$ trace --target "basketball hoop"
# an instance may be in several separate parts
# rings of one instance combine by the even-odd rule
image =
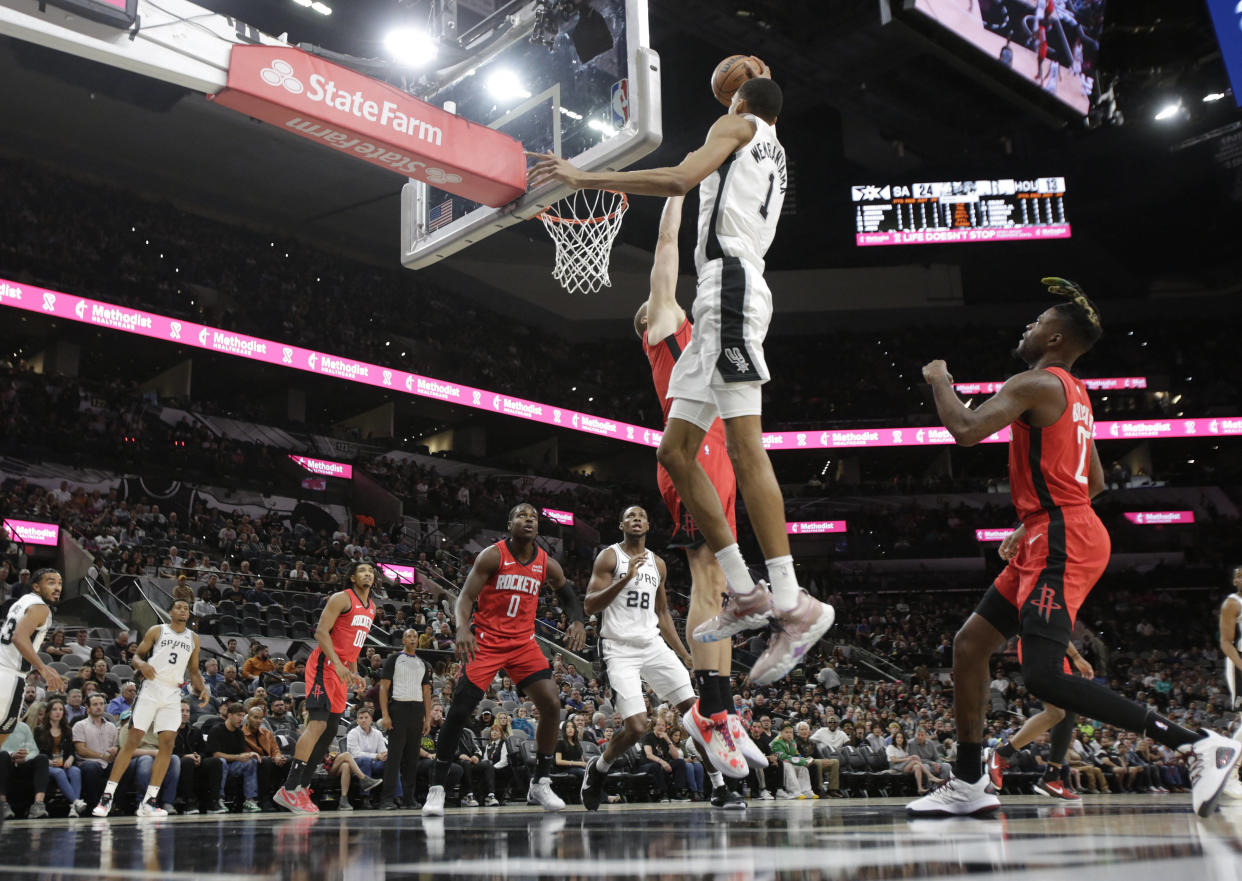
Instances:
[[[552,276],[570,293],[594,293],[604,286],[610,287],[609,266],[611,249],[628,206],[628,197],[624,193],[605,190],[578,190],[563,200],[547,207],[538,216],[555,244],[555,261]]]

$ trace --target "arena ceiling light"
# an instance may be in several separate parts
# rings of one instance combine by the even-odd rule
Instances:
[[[514,72],[506,68],[501,68],[489,74],[485,84],[489,94],[498,101],[504,101],[523,100],[530,97],[531,93],[527,90]]]
[[[1182,109],[1182,105],[1180,101],[1167,104],[1163,107],[1155,114],[1154,119],[1158,121],[1163,121],[1174,118],[1179,115]]]
[[[1225,98],[1226,94],[1222,92],[1213,92],[1206,95],[1201,100],[1206,103],[1216,102]]]
[[[399,27],[389,31],[384,38],[383,42],[386,50],[396,63],[411,67],[422,67],[434,61],[439,51],[439,45],[426,30],[413,27]]]
[[[322,15],[327,16],[332,14],[332,8],[319,0],[315,0],[311,4],[310,8],[311,8],[316,12]]]

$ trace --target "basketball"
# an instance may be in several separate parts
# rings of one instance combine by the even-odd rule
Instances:
[[[736,54],[723,59],[716,67],[711,78],[711,87],[716,99],[727,107],[731,104],[732,98],[737,89],[748,79],[761,76],[770,76],[770,72],[766,64],[759,57]]]

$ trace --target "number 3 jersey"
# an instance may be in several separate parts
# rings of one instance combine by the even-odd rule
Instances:
[[[631,580],[604,610],[600,630],[601,637],[622,642],[647,644],[660,638],[656,608],[656,597],[660,582],[660,576],[653,553],[647,551],[645,560],[639,567]],[[613,577],[614,582],[623,578],[629,569],[630,557],[623,549],[621,543],[610,546],[616,556]]]
[[[30,663],[22,656],[13,643],[13,637],[20,622],[31,607],[46,604],[42,597],[32,592],[21,597],[14,602],[0,628],[0,671],[23,674],[29,671],[31,667]],[[49,612],[43,625],[35,630],[31,635],[31,643],[36,654],[40,649],[51,623],[51,616]]]
[[[1067,405],[1059,419],[1051,425],[1039,429],[1016,419],[1011,425],[1012,434],[1009,451],[1009,472],[1012,500],[1019,516],[1024,522],[1034,515],[1056,509],[1090,505],[1088,482],[1094,421],[1092,407],[1084,384],[1061,367],[1045,368],[1063,384]]]
[[[157,671],[155,681],[161,685],[178,689],[185,678],[186,664],[194,651],[194,634],[188,629],[178,633],[165,623],[146,661]]]
[[[477,640],[491,643],[530,640],[534,638],[534,627],[540,592],[548,573],[548,554],[543,548],[537,548],[534,557],[526,564],[515,558],[506,539],[495,544],[500,556],[499,566],[477,596],[473,627]]]

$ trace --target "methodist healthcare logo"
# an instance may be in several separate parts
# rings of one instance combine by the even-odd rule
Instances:
[[[1056,602],[1056,591],[1045,583],[1040,586],[1039,591],[1038,599],[1031,604],[1037,610],[1038,610],[1045,623],[1050,623],[1051,612],[1062,609],[1062,606]]]
[[[352,478],[352,466],[346,463],[324,460],[298,455],[290,455],[290,459],[307,471],[322,476],[348,479]]]

